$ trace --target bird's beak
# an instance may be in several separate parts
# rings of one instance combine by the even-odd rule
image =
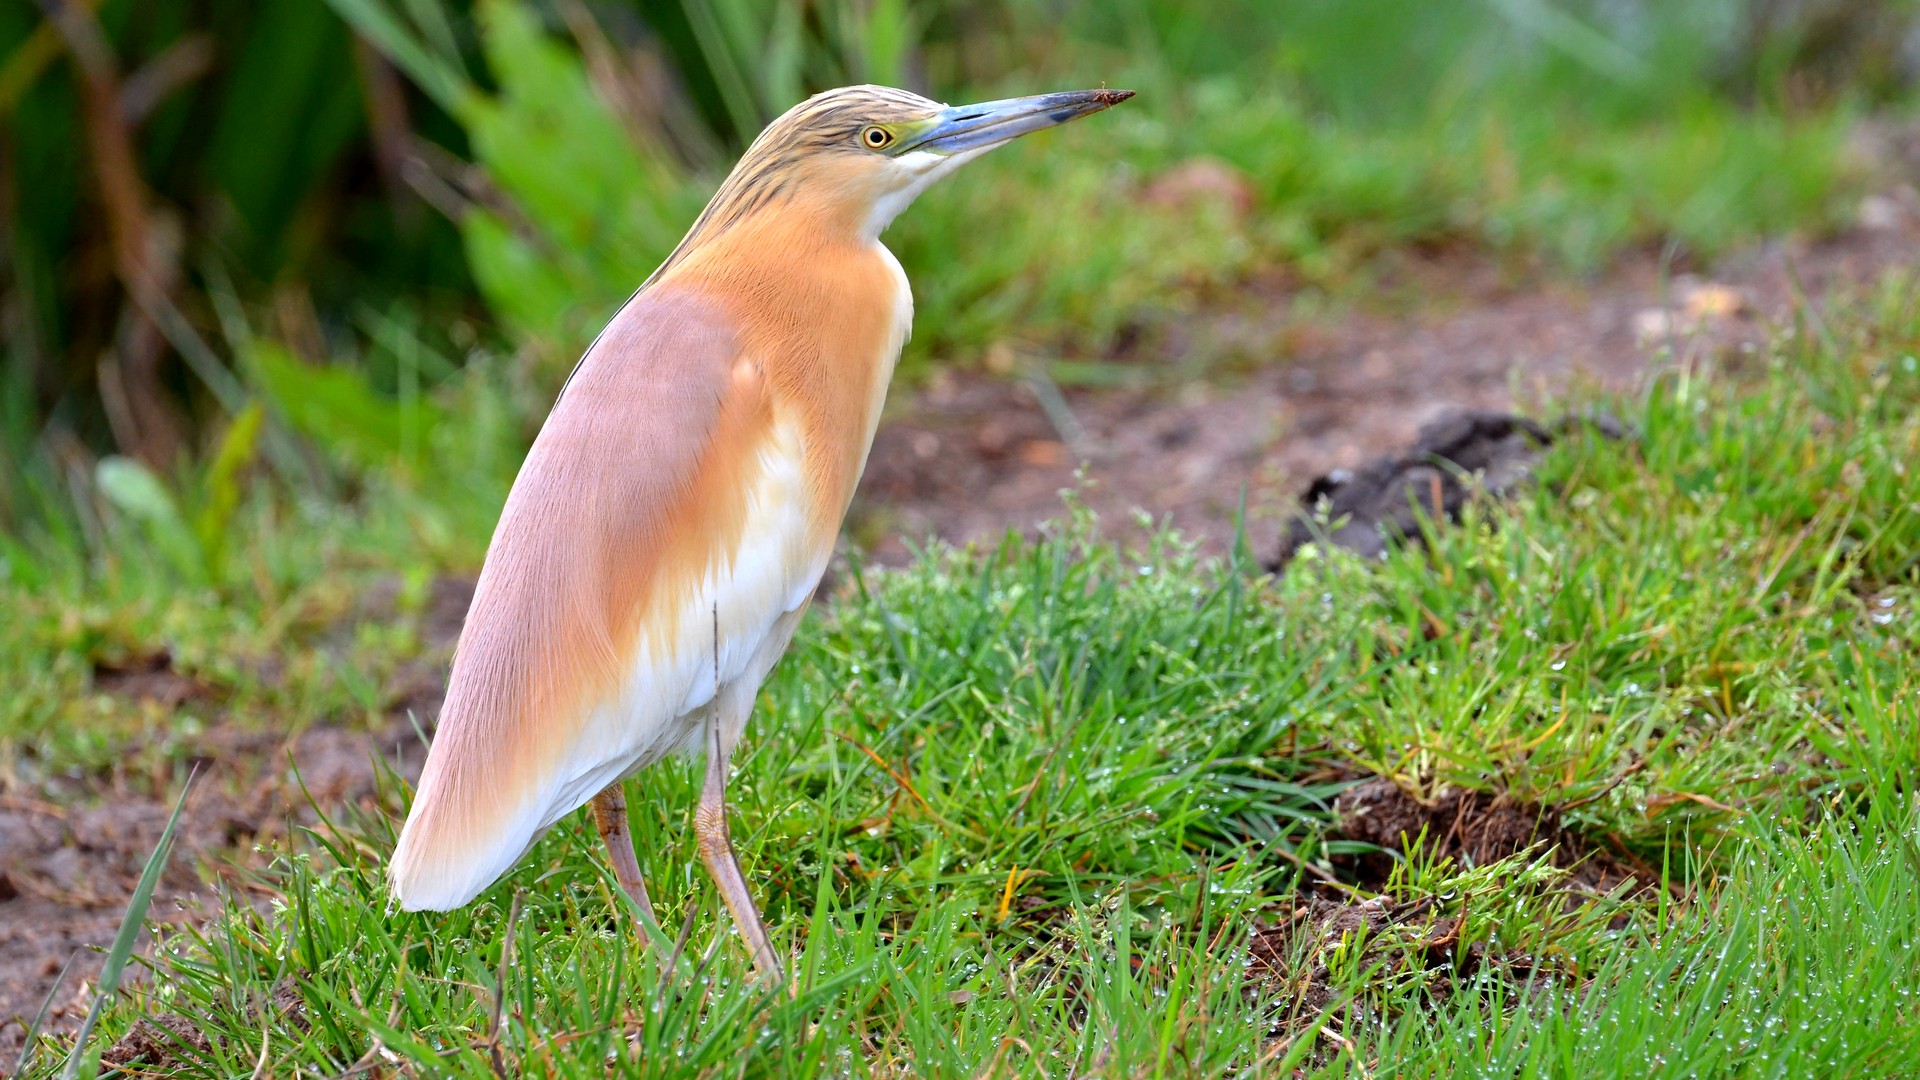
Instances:
[[[928,129],[903,149],[920,150],[946,155],[994,146],[1022,135],[1061,124],[1103,110],[1134,96],[1134,91],[1104,89],[1053,93],[946,108]]]

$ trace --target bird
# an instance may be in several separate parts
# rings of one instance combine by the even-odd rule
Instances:
[[[763,682],[787,647],[822,578],[869,452],[892,372],[913,324],[911,284],[879,234],[931,184],[1000,144],[1112,107],[1133,93],[1108,89],[1051,93],[952,107],[900,89],[854,85],[814,95],[770,123],[750,145],[678,245],[603,327],[561,388],[511,487],[487,551],[455,650],[439,723],[386,871],[391,899],[403,911],[448,911],[464,906],[509,872],[548,828],[588,804],[612,869],[643,931],[655,920],[629,828],[626,779],[677,752],[705,760],[692,826],[696,848],[761,976],[781,977],[781,963],[731,844],[725,796],[731,761]]]

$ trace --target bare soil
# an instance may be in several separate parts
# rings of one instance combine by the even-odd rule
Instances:
[[[72,1026],[85,1014],[104,949],[116,932],[130,894],[173,809],[167,795],[106,782],[87,790],[81,799],[59,803],[9,790],[0,796],[0,1022],[0,1067],[11,1068],[27,1024],[53,992],[47,1023],[55,1031]],[[254,731],[214,727],[199,739],[194,783],[183,810],[174,853],[151,906],[152,919],[171,922],[192,921],[217,903],[217,888],[246,889],[243,877],[220,873],[222,867],[243,864],[276,847],[292,828],[314,823],[313,804],[333,812],[352,803],[372,808],[376,757],[384,757],[397,773],[416,777],[424,753],[409,723],[398,719],[382,732],[318,724],[291,738]]]
[[[1244,491],[1257,552],[1277,552],[1286,508],[1314,477],[1404,449],[1423,425],[1451,411],[1523,409],[1531,396],[1585,385],[1623,390],[1674,355],[1738,355],[1784,319],[1798,290],[1817,297],[1911,263],[1920,249],[1920,211],[1896,217],[1819,245],[1769,244],[1713,268],[1713,276],[1666,281],[1657,258],[1635,257],[1596,282],[1515,281],[1495,265],[1461,257],[1407,258],[1380,279],[1379,299],[1340,315],[1298,316],[1293,288],[1283,281],[1255,282],[1203,312],[1145,333],[1102,362],[1128,386],[1062,389],[1047,381],[948,371],[897,402],[879,432],[850,532],[885,561],[903,560],[910,540],[984,541],[1058,516],[1062,489],[1081,487],[1083,500],[1123,533],[1136,507],[1218,548],[1229,541]],[[27,1023],[52,992],[52,1029],[76,1023],[135,880],[172,807],[169,801],[108,778],[79,778],[54,791],[0,776],[0,1068],[12,1068]],[[417,775],[422,749],[402,709],[382,731],[321,724],[292,735],[216,726],[200,738],[199,775],[184,815],[179,847],[152,911],[155,919],[192,920],[212,899],[220,865],[245,864],[310,814],[306,790],[321,807],[372,803],[377,756],[404,777]],[[424,628],[435,649],[390,696],[430,727],[470,584],[442,582]],[[175,705],[213,695],[157,655],[95,674],[99,690]],[[1511,807],[1460,804],[1452,811],[1497,847],[1523,846],[1556,825]],[[1324,929],[1346,919],[1391,916],[1333,905],[1295,921]],[[1380,828],[1413,812],[1377,791],[1382,801],[1369,811]],[[1448,838],[1472,856],[1476,834]],[[379,618],[377,596],[362,617]]]
[[[1254,282],[1228,303],[1164,329],[1111,361],[1141,385],[1115,389],[1052,388],[1042,381],[949,371],[897,402],[878,434],[849,531],[884,561],[904,560],[910,543],[933,537],[956,543],[994,541],[1008,528],[1027,530],[1061,513],[1061,491],[1072,489],[1111,526],[1123,527],[1138,508],[1217,549],[1228,542],[1244,491],[1255,552],[1272,555],[1285,511],[1315,477],[1402,452],[1426,424],[1454,412],[1527,412],[1541,396],[1631,388],[1652,366],[1710,354],[1737,357],[1789,320],[1795,294],[1824,298],[1837,288],[1872,284],[1888,268],[1912,265],[1920,251],[1920,212],[1817,244],[1777,242],[1729,258],[1708,273],[1674,273],[1654,255],[1642,253],[1594,282],[1520,281],[1492,263],[1461,256],[1407,256],[1380,277],[1377,302],[1337,317],[1299,315],[1286,284]],[[1168,383],[1160,375],[1186,372],[1224,356],[1236,370]]]

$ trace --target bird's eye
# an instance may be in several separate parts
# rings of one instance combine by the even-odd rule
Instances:
[[[865,128],[861,135],[861,141],[870,149],[882,149],[894,142],[894,137],[888,130],[875,126]]]

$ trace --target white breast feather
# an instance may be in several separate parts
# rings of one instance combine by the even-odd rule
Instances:
[[[893,371],[904,345],[911,337],[914,304],[910,281],[896,256],[883,244],[876,240],[874,246],[882,261],[891,270],[896,282],[893,337],[874,372],[867,415],[866,442],[869,449],[884,406],[884,401]],[[863,468],[867,449],[862,449]]]

